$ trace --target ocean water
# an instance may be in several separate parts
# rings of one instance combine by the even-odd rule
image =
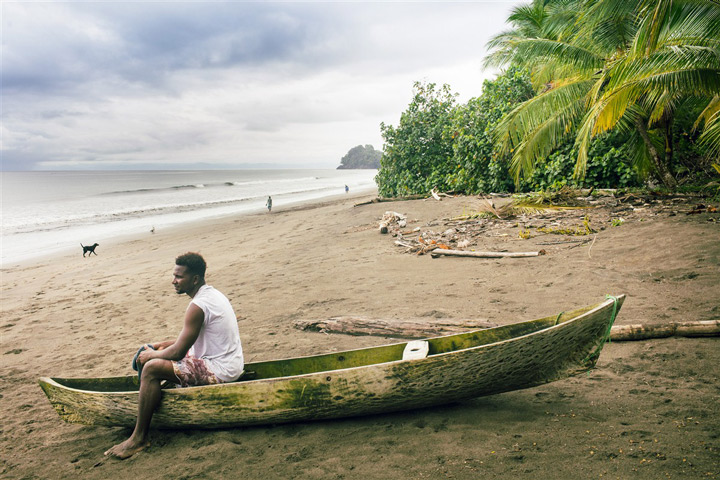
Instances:
[[[267,197],[272,196],[274,209],[311,200],[317,200],[345,194],[345,184],[352,192],[373,191],[375,170],[299,170],[114,171],[2,172],[1,245],[2,265],[56,252],[73,249],[80,251],[80,243],[87,245],[125,235],[132,235],[199,220],[264,210]]]

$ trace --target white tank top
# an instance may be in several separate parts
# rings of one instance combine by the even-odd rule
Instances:
[[[236,316],[228,299],[219,291],[208,285],[202,285],[190,303],[197,305],[204,313],[204,320],[198,337],[188,353],[197,358],[205,358],[209,368],[221,381],[226,382],[234,381],[242,374],[244,366],[243,354]]]

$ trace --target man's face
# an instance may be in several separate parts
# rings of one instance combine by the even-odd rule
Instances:
[[[174,285],[177,294],[186,294],[194,288],[195,284],[195,276],[187,272],[187,267],[183,266],[175,265],[173,272],[173,279],[172,284]]]

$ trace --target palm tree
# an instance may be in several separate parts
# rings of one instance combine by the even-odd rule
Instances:
[[[542,40],[547,41],[546,46],[550,45],[559,46],[564,39],[574,35],[578,0],[534,0],[528,5],[523,5],[513,8],[508,20],[515,28],[496,35],[488,42],[488,47],[494,50],[484,59],[485,67],[496,67],[511,64],[516,64],[524,66],[532,71],[536,88],[541,88],[544,81],[552,79],[557,65],[545,63],[542,55],[538,55],[537,49],[542,44]]]
[[[518,183],[520,176],[527,176],[534,170],[537,163],[545,158],[562,142],[574,136],[587,111],[588,95],[604,66],[606,59],[629,45],[633,31],[627,10],[620,5],[617,11],[603,22],[584,25],[581,17],[586,0],[561,0],[539,1],[535,0],[532,19],[542,19],[542,27],[533,29],[527,27],[529,15],[519,15],[524,11],[517,8],[509,18],[515,29],[495,37],[489,44],[497,49],[486,58],[486,65],[518,64],[530,70],[538,95],[517,107],[502,120],[494,132],[502,153],[512,153],[511,169]],[[600,32],[602,41],[591,41],[596,31]],[[542,17],[536,12],[541,6],[543,11]],[[630,32],[623,36],[622,31]],[[625,25],[622,29],[616,25]]]
[[[511,167],[516,179],[531,172],[561,141],[574,136],[579,153],[576,165],[576,177],[584,176],[589,143],[593,136],[615,128],[624,129],[630,134],[636,165],[641,169],[650,167],[665,185],[671,187],[676,183],[669,169],[673,154],[672,133],[674,113],[688,101],[699,102],[704,107],[695,125],[704,130],[701,139],[711,153],[720,151],[720,3],[716,0],[643,0],[637,3],[620,0],[556,0],[543,3],[545,13],[540,36],[526,29],[516,28],[514,35],[502,34],[493,40],[496,49],[485,62],[513,62],[530,68],[534,77],[543,82],[544,88],[537,96],[514,109],[496,129],[496,138],[502,149],[513,153]]]
[[[577,164],[584,167],[589,142],[592,136],[619,126],[623,128],[634,127],[642,142],[636,141],[638,159],[650,162],[662,182],[670,188],[676,184],[670,170],[673,154],[673,122],[676,111],[690,100],[704,101],[705,108],[699,119],[706,127],[704,140],[709,142],[712,151],[712,132],[718,128],[718,97],[720,90],[720,5],[696,1],[646,0],[640,4],[638,28],[631,46],[616,58],[608,62],[591,92],[590,108],[578,133],[579,158]],[[654,131],[660,139],[660,146],[665,149],[662,155],[653,136]],[[607,2],[598,2],[599,7],[607,7]]]

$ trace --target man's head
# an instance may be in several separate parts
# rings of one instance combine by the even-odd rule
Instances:
[[[201,255],[191,252],[177,257],[175,261],[175,267],[173,273],[173,284],[178,294],[187,294],[192,297],[205,282],[206,263]]]

